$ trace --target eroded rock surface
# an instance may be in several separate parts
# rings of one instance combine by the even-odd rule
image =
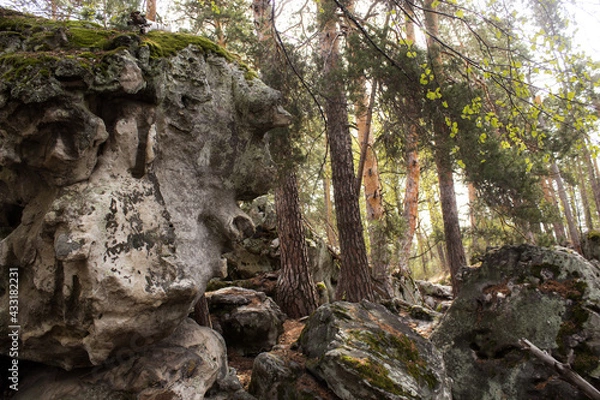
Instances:
[[[414,332],[397,317],[382,306],[364,301],[358,304],[338,302],[321,306],[308,320],[299,340],[303,353],[308,357],[307,366],[311,372],[326,382],[329,388],[342,400],[421,399],[451,399],[449,382],[446,376],[441,353],[426,340]]]
[[[600,270],[575,253],[567,249],[553,250],[524,245],[504,247],[487,254],[480,268],[474,269],[466,276],[460,294],[431,338],[444,354],[448,375],[454,380],[453,393],[454,399],[556,399],[582,399],[587,398],[574,387],[557,377],[557,373],[519,348],[518,341],[523,338],[549,353],[561,362],[571,364],[576,371],[598,388],[600,384]]]
[[[279,94],[266,86],[214,44],[197,37],[154,32],[142,37],[128,32],[106,31],[88,25],[73,26],[19,15],[0,9],[4,37],[14,37],[13,45],[0,48],[0,220],[3,235],[0,248],[0,349],[8,349],[7,326],[20,324],[20,358],[59,366],[66,369],[101,365],[130,344],[131,337],[142,337],[148,346],[170,336],[184,320],[212,277],[224,274],[225,263],[221,256],[228,242],[253,234],[253,221],[235,203],[266,193],[273,178],[265,133],[273,127],[287,125],[289,116],[279,106]],[[19,271],[19,320],[12,321],[7,309],[9,292],[6,279],[10,267]]]
[[[127,348],[122,348],[120,353],[101,367],[78,369],[68,372],[57,369],[40,368],[40,373],[31,375],[21,384],[19,392],[14,396],[14,400],[38,398],[53,400],[69,399],[73,400],[106,399],[156,399],[160,398],[202,400],[206,391],[219,379],[226,377],[226,348],[222,338],[211,329],[199,326],[193,321],[189,319],[183,322],[170,337],[148,347],[143,346],[144,338],[133,338]]]
[[[235,287],[228,287],[212,292],[207,292],[206,296],[214,329],[221,333],[225,339],[228,347],[244,355],[255,355],[261,352],[270,350],[277,342],[278,337],[283,331],[283,323],[286,317],[277,304],[263,293],[248,289]]]

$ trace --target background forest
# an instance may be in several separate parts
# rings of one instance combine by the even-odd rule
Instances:
[[[305,315],[317,306],[313,282],[297,281],[306,265],[305,235],[322,237],[341,254],[341,274],[337,297],[351,300],[393,295],[391,278],[411,275],[416,278],[446,277],[458,291],[460,267],[475,264],[488,247],[512,243],[567,246],[581,253],[582,239],[600,225],[600,173],[597,165],[600,64],[573,43],[574,23],[571,13],[580,6],[579,1],[555,0],[445,0],[299,0],[279,2],[264,0],[147,0],[4,0],[10,7],[57,19],[87,19],[111,28],[125,29],[131,11],[142,10],[148,18],[169,25],[172,30],[206,36],[227,49],[258,71],[263,81],[284,93],[285,107],[294,117],[291,127],[271,132],[271,152],[278,169],[274,193],[282,250],[282,284],[278,295],[282,301],[303,292],[306,298],[286,307],[288,315]]]

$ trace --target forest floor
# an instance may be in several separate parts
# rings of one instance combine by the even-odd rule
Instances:
[[[271,351],[287,360],[292,360],[303,368],[305,367],[306,358],[295,345],[305,324],[297,320],[289,319],[284,322],[284,331],[278,340],[278,345]],[[253,365],[254,357],[245,357],[236,353],[235,351],[228,350],[228,362],[230,367],[235,368],[238,377],[245,390],[248,390],[251,378]],[[297,387],[298,391],[306,390],[316,394],[324,400],[338,400],[339,398],[323,384],[319,383],[315,377],[310,374],[305,370],[298,380]]]

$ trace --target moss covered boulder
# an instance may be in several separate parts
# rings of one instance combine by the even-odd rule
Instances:
[[[600,389],[600,270],[577,254],[567,249],[555,250],[524,245],[505,247],[487,254],[480,268],[472,270],[466,277],[460,293],[432,337],[433,342],[443,351],[448,374],[453,380],[453,393],[454,399],[578,399],[587,398],[577,390],[559,378],[555,372],[522,350],[518,344],[520,339],[525,338],[563,363],[570,363],[575,371]]]
[[[422,399],[450,399],[450,389],[441,354],[428,341],[417,334],[397,317],[382,306],[364,301],[358,304],[338,302],[321,306],[308,320],[299,340],[302,351],[308,357],[307,366],[313,374],[324,380],[332,391],[343,400]]]

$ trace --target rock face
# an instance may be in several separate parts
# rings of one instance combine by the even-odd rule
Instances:
[[[204,394],[217,380],[226,377],[226,348],[222,338],[211,329],[199,326],[193,321],[188,319],[183,322],[170,337],[148,347],[144,347],[142,338],[133,338],[127,349],[122,348],[119,354],[100,367],[77,369],[69,372],[45,368],[40,373],[31,375],[21,383],[18,393],[13,397],[14,400],[40,398],[51,400],[83,400],[128,399],[132,398],[145,399],[178,399],[203,400]]]
[[[588,381],[600,388],[600,270],[569,250],[552,250],[523,245],[516,247],[505,247],[487,254],[480,268],[471,271],[466,277],[460,293],[432,337],[433,342],[443,351],[448,375],[454,380],[453,393],[454,399],[567,399],[586,399],[576,388],[557,378],[557,374],[521,350],[517,342],[524,337],[562,362],[567,362]]]
[[[332,391],[342,400],[421,399],[450,399],[450,387],[446,377],[442,355],[426,340],[414,332],[397,317],[382,306],[366,302],[355,304],[343,302],[337,302],[322,306],[309,318],[299,340],[303,352],[308,357],[307,366],[313,374],[324,380]]]
[[[252,220],[237,207],[236,201],[250,199],[266,192],[272,179],[265,133],[273,127],[287,125],[289,117],[279,106],[279,94],[267,87],[220,48],[201,38],[157,32],[142,36],[84,25],[67,25],[23,16],[0,9],[2,41],[11,38],[11,45],[0,47],[0,202],[0,222],[3,234],[0,244],[0,273],[7,278],[9,269],[19,272],[19,316],[14,321],[8,312],[9,294],[6,278],[0,279],[0,349],[9,348],[7,326],[20,324],[20,358],[68,368],[101,365],[130,344],[131,337],[142,337],[147,344],[156,343],[174,333],[204,290],[208,279],[224,274],[225,263],[221,256],[228,242],[253,234]]]
[[[585,258],[589,260],[593,260],[595,262],[600,262],[600,232],[594,230],[586,232],[583,236],[582,234],[581,243],[582,251]]]
[[[301,397],[295,386],[298,378],[302,372],[302,368],[297,364],[292,361],[285,359],[274,353],[265,352],[260,354],[255,358],[252,372],[252,376],[249,391],[253,395],[260,400],[296,399]]]
[[[223,335],[229,348],[233,349],[244,355],[255,355],[261,352],[270,350],[277,343],[277,339],[283,331],[283,323],[286,317],[274,301],[267,297],[264,293],[237,287],[230,287],[211,292],[207,292],[206,296],[214,329]]]

